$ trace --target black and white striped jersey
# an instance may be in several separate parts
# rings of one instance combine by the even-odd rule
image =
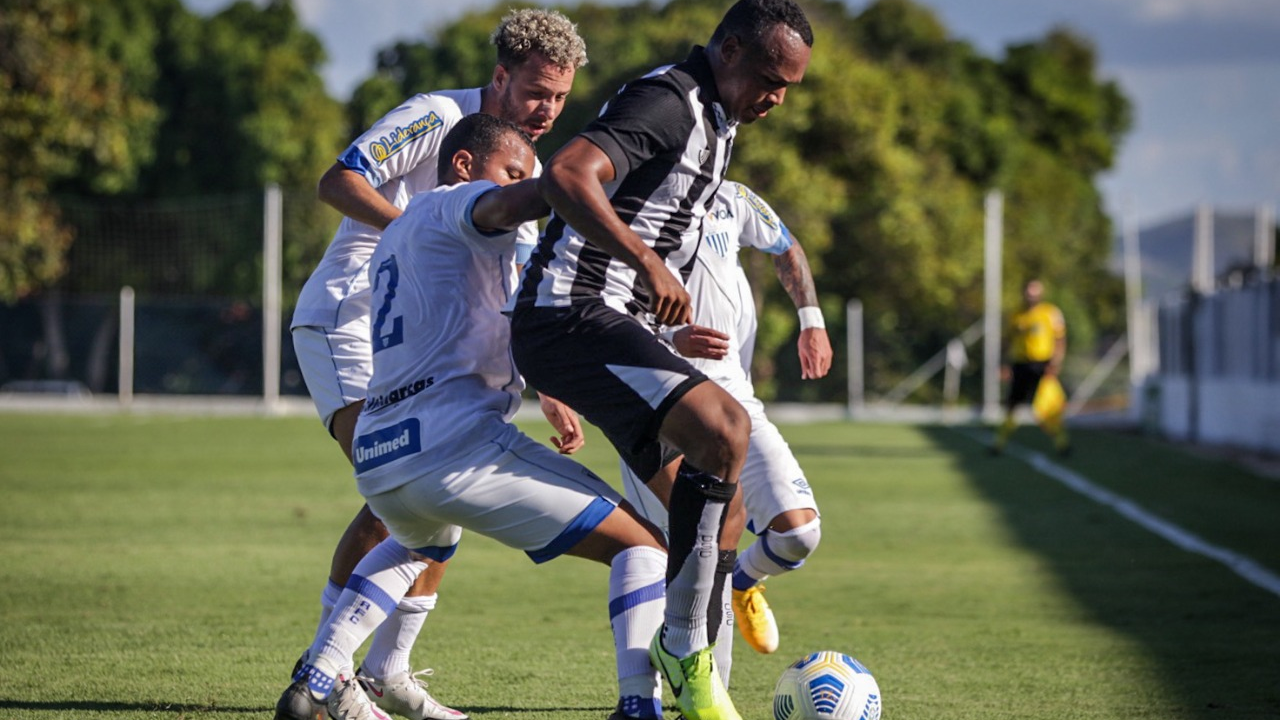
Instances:
[[[736,124],[722,108],[705,49],[696,45],[685,62],[663,67],[625,86],[579,135],[595,144],[612,160],[616,178],[603,187],[617,215],[684,280],[697,252],[703,222],[728,167]],[[617,310],[634,315],[651,311],[648,289],[639,285],[636,272],[577,232],[554,212],[527,266],[516,306],[562,306],[598,299]]]

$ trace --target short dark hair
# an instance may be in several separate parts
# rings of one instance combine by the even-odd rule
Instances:
[[[716,46],[729,36],[736,36],[746,45],[755,45],[767,31],[777,24],[783,24],[796,32],[808,47],[812,47],[814,38],[811,27],[803,10],[794,0],[739,0],[727,11],[711,37],[710,45]]]
[[[532,139],[517,125],[499,117],[483,113],[476,113],[464,117],[449,131],[441,141],[437,166],[438,177],[442,178],[448,173],[453,156],[460,150],[467,150],[478,159],[482,161],[490,154],[498,149],[505,135],[514,132],[532,151],[534,147]]]

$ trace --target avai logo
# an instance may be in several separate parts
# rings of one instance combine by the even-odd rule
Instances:
[[[724,232],[719,232],[707,235],[707,244],[722,258],[727,257],[728,253],[728,233]]]
[[[402,149],[413,140],[443,127],[443,121],[437,113],[433,111],[427,115],[416,120],[405,127],[398,127],[383,137],[371,142],[369,149],[369,153],[373,160],[380,164],[384,162]]]
[[[395,425],[358,437],[353,448],[353,458],[356,472],[361,473],[379,467],[399,458],[421,451],[420,422],[415,418],[410,418]]]

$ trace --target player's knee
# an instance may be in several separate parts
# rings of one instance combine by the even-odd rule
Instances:
[[[741,404],[726,395],[728,402],[723,403],[708,420],[707,429],[709,433],[708,446],[716,451],[719,464],[726,467],[740,467],[746,456],[751,429],[751,419]]]
[[[809,557],[818,547],[821,537],[821,525],[819,517],[799,527],[784,532],[770,533],[768,537],[769,549],[776,554],[792,562],[802,561]]]

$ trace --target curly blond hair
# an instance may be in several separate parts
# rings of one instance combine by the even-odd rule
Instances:
[[[496,46],[499,64],[509,67],[520,65],[533,53],[540,53],[557,67],[578,69],[587,63],[586,44],[577,32],[576,25],[558,11],[539,9],[517,9],[509,12],[490,36],[491,43]]]

